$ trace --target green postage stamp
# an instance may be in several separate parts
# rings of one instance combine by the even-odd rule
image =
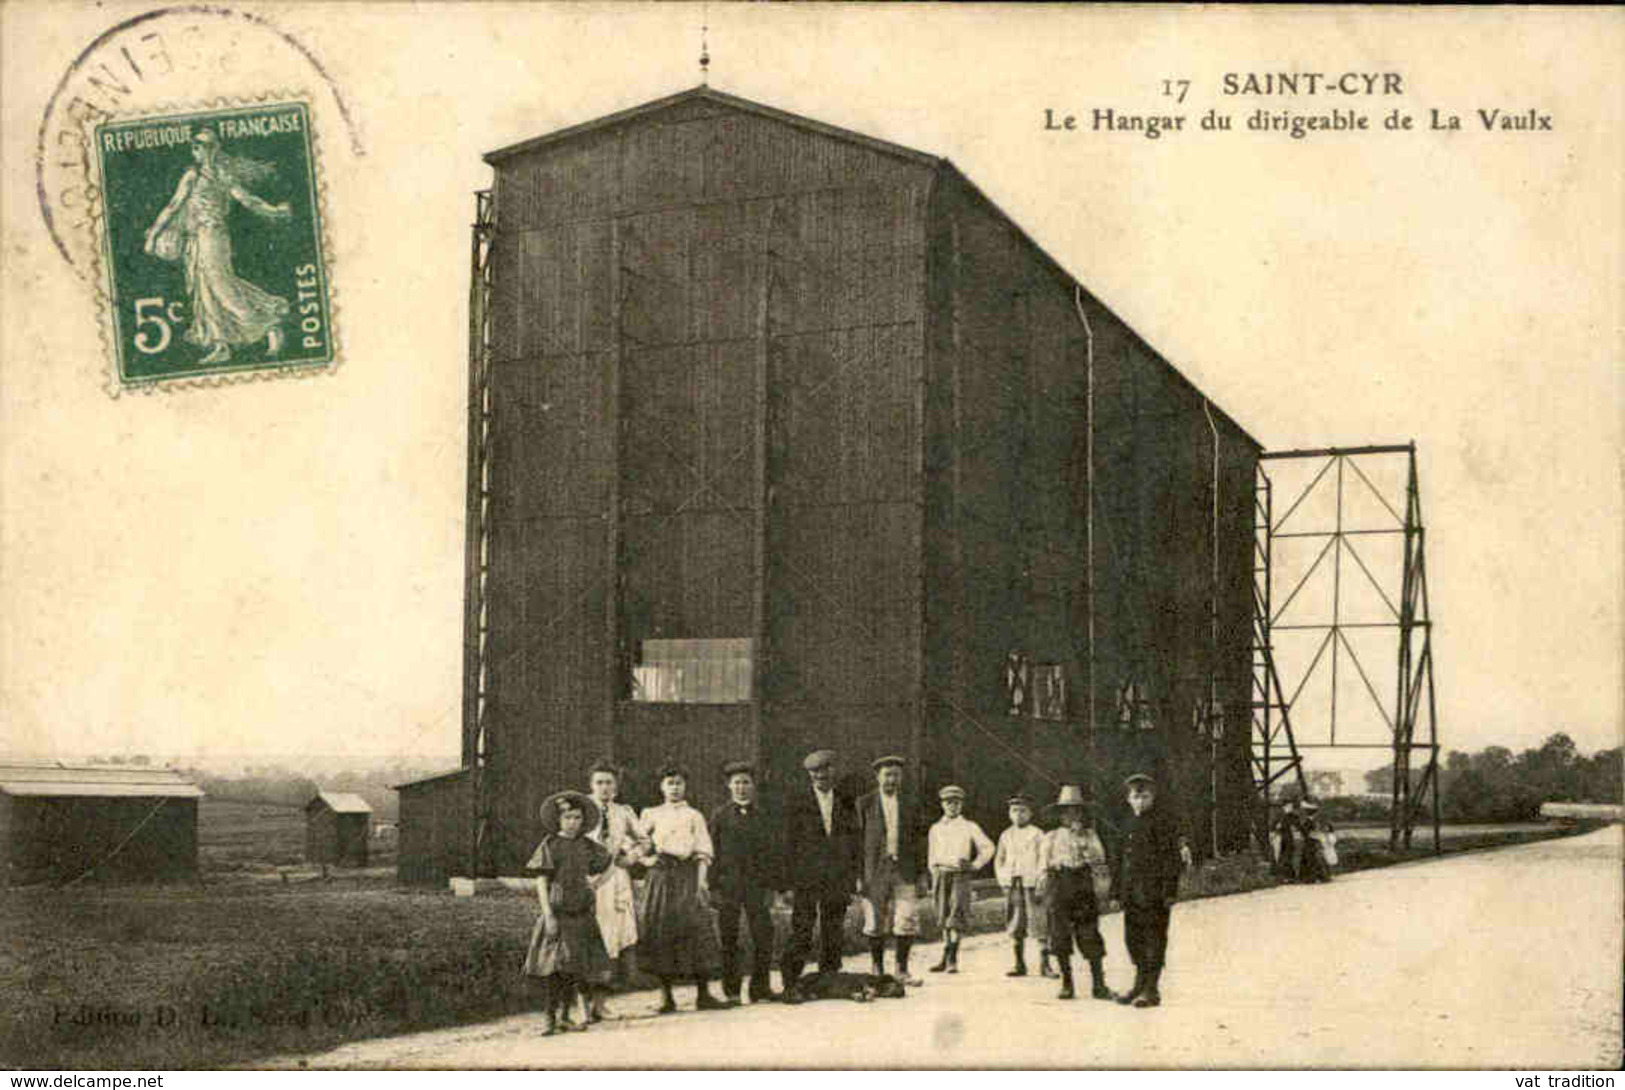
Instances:
[[[130,388],[302,373],[330,366],[336,358],[315,139],[307,101],[269,101],[233,107],[106,121],[95,126],[92,138],[103,208],[101,260],[104,264],[108,337],[118,385]]]

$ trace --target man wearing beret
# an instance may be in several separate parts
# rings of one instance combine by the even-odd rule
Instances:
[[[1123,906],[1125,945],[1137,971],[1132,989],[1117,998],[1119,1002],[1141,1008],[1160,1005],[1159,983],[1164,964],[1172,906],[1177,898],[1181,863],[1179,834],[1170,812],[1155,805],[1154,781],[1148,774],[1136,773],[1124,781],[1130,814],[1123,828],[1114,874],[1114,895]]]
[[[818,971],[839,972],[842,962],[842,928],[855,885],[858,831],[852,798],[836,785],[836,755],[830,750],[816,750],[802,761],[809,782],[791,791],[785,801],[779,888],[793,894],[791,934],[780,965],[785,1000],[798,1002],[795,986],[812,948],[814,928],[818,929]]]
[[[773,891],[779,885],[780,864],[777,829],[762,812],[756,800],[755,766],[747,761],[733,761],[722,767],[730,800],[714,810],[708,820],[715,854],[709,874],[711,897],[717,910],[722,964],[722,984],[726,1000],[733,1006],[740,1003],[739,926],[743,913],[752,943],[752,966],[748,996],[753,1004],[780,998],[772,991],[770,972],[774,932],[770,911]]]
[[[902,788],[904,758],[890,754],[873,762],[878,789],[858,800],[858,819],[862,848],[861,890],[865,907],[865,930],[876,975],[884,975],[885,937],[895,935],[896,978],[909,986],[923,983],[908,973],[908,958],[917,929],[916,908],[917,886],[922,873],[921,826],[918,802]]]

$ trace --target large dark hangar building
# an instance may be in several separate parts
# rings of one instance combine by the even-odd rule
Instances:
[[[1007,794],[1081,780],[1107,792],[1130,767],[1158,769],[1186,816],[1196,846],[1240,847],[1248,837],[1254,487],[1260,446],[1063,269],[948,161],[701,87],[487,154],[496,178],[475,226],[463,789],[468,793],[470,867],[512,871],[533,847],[537,803],[607,754],[631,770],[623,795],[653,802],[653,769],[669,754],[693,767],[698,803],[720,800],[719,763],[742,755],[762,762],[770,789],[798,777],[807,750],[834,747],[856,776],[880,753],[904,753],[922,791],[957,781],[972,793],[971,812],[996,831]],[[1215,740],[1205,731],[1215,707],[1231,708],[1232,727]]]

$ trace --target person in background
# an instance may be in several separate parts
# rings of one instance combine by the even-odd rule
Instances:
[[[653,853],[638,918],[640,967],[659,978],[662,996],[659,1014],[677,1010],[672,988],[678,980],[692,980],[697,987],[696,1010],[727,1010],[727,1004],[710,994],[708,983],[714,959],[714,935],[709,910],[708,872],[715,853],[705,818],[686,801],[688,770],[670,761],[658,772],[664,803],[644,810],[639,817],[639,833],[649,841]]]
[[[1274,873],[1284,881],[1296,881],[1299,873],[1298,854],[1299,819],[1296,799],[1288,799],[1283,806],[1283,812],[1273,831],[1277,840]]]
[[[929,829],[927,859],[933,887],[934,905],[944,939],[943,953],[938,963],[930,968],[932,972],[958,973],[958,950],[962,934],[971,925],[971,876],[991,862],[996,847],[977,823],[962,816],[966,792],[958,785],[947,785],[939,791],[939,801],[943,816]]]
[[[844,922],[857,880],[858,826],[852,797],[837,785],[837,756],[833,751],[822,749],[810,753],[802,762],[809,782],[790,793],[784,804],[784,830],[780,840],[782,865],[778,887],[793,896],[790,936],[781,961],[783,997],[789,1004],[801,1001],[796,986],[817,934],[817,963],[820,974],[840,971]]]
[[[612,967],[612,984],[625,986],[627,957],[637,941],[636,909],[634,902],[634,890],[629,868],[644,861],[647,844],[638,835],[636,812],[629,806],[616,801],[620,779],[620,770],[607,761],[599,761],[589,771],[590,794],[601,818],[585,835],[610,853],[613,865],[591,879],[595,894],[595,913],[600,933]],[[606,988],[597,992],[591,1014],[594,1022],[602,1019],[608,992]]]
[[[1335,852],[1328,842],[1332,836],[1331,825],[1320,817],[1320,806],[1313,799],[1305,799],[1299,810],[1299,837],[1301,848],[1301,859],[1297,880],[1306,883],[1330,882],[1331,876],[1328,852]]]
[[[552,1034],[562,1026],[585,1030],[590,1017],[590,993],[609,984],[610,962],[597,927],[591,877],[612,867],[610,852],[583,835],[583,828],[600,820],[593,801],[575,792],[563,792],[544,802],[541,815],[544,828],[549,829],[526,866],[539,874],[536,883],[541,912],[533,928],[522,972],[544,984],[544,1034]],[[582,1021],[571,1026],[566,1017],[572,998],[580,1003]]]
[[[1044,835],[1039,856],[1041,898],[1046,906],[1049,943],[1060,967],[1062,986],[1057,998],[1070,1000],[1075,994],[1071,955],[1074,947],[1090,965],[1093,998],[1109,1000],[1113,998],[1104,976],[1105,945],[1097,924],[1102,904],[1101,887],[1106,884],[1107,858],[1104,847],[1088,818],[1090,802],[1079,785],[1064,784],[1051,809],[1057,813],[1061,825]]]
[[[1177,901],[1180,866],[1178,829],[1168,810],[1155,805],[1155,783],[1148,774],[1136,773],[1123,781],[1130,815],[1124,825],[1114,878],[1115,895],[1123,907],[1125,944],[1136,969],[1134,986],[1117,1000],[1141,1008],[1160,1006],[1160,979],[1164,968],[1172,905]]]
[[[1014,967],[1005,975],[1015,977],[1026,976],[1025,941],[1029,933],[1038,941],[1040,954],[1040,976],[1053,977],[1055,973],[1051,965],[1046,912],[1038,896],[1038,888],[1042,872],[1040,857],[1045,833],[1032,823],[1032,799],[1019,793],[1007,801],[1010,826],[1001,833],[995,852],[994,867],[997,880],[1006,897],[1006,933],[1011,937],[1014,948]]]
[[[909,953],[917,930],[916,895],[922,868],[919,829],[919,808],[913,796],[902,789],[904,758],[889,754],[872,762],[878,788],[860,799],[857,808],[863,860],[859,891],[865,899],[865,934],[868,939],[874,975],[883,977],[886,937],[895,936],[896,977],[906,985],[917,986],[923,982],[908,972]]]
[[[750,934],[752,957],[749,997],[752,1004],[779,999],[770,986],[774,930],[770,911],[773,892],[779,882],[780,862],[775,828],[756,802],[755,767],[748,761],[733,761],[723,767],[730,800],[712,811],[709,824],[715,855],[710,880],[721,942],[722,988],[728,1005],[740,1004],[739,926],[742,913]]]

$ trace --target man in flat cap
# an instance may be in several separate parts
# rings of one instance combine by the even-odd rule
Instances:
[[[756,799],[756,769],[750,761],[731,761],[722,767],[730,800],[712,811],[709,824],[715,854],[709,876],[712,901],[717,910],[722,964],[722,985],[726,1001],[735,1006],[740,1003],[739,926],[742,913],[750,933],[753,957],[748,998],[753,1003],[772,1001],[780,997],[772,991],[770,973],[774,932],[770,911],[773,891],[780,883],[781,860],[779,855],[778,828],[762,811]]]
[[[1142,1008],[1160,1005],[1159,983],[1164,964],[1172,906],[1177,898],[1181,867],[1180,839],[1175,822],[1167,809],[1155,805],[1155,784],[1150,774],[1136,773],[1123,781],[1130,814],[1122,830],[1114,875],[1114,895],[1123,906],[1125,945],[1137,971],[1132,989],[1118,997],[1118,1002]]]
[[[793,895],[790,938],[780,964],[785,1001],[798,1002],[795,987],[813,945],[813,929],[818,929],[818,971],[839,972],[842,962],[842,929],[856,881],[858,827],[852,798],[837,786],[837,755],[829,750],[816,750],[802,761],[809,782],[790,791],[785,803],[779,888]]]
[[[916,900],[918,883],[922,874],[921,817],[918,803],[902,786],[905,758],[890,754],[873,761],[877,789],[858,800],[858,819],[862,848],[861,890],[865,908],[865,934],[868,938],[874,974],[884,975],[885,937],[895,936],[896,977],[908,986],[923,983],[908,973],[908,958],[917,929]]]

